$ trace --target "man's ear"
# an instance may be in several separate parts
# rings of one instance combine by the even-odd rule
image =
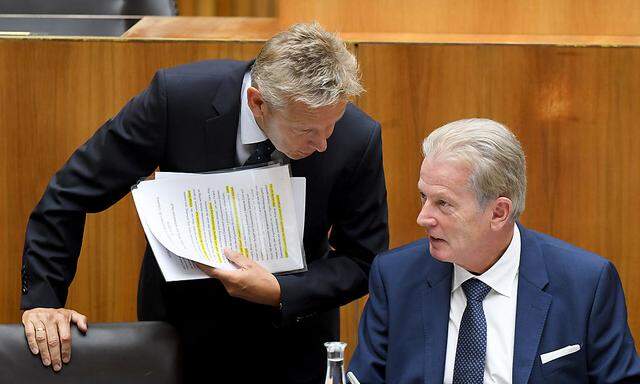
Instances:
[[[266,104],[259,90],[253,87],[249,87],[247,90],[247,98],[249,107],[253,114],[256,120],[258,121],[263,119],[266,106]]]
[[[495,200],[493,204],[492,215],[490,223],[492,230],[500,230],[506,225],[510,223],[509,219],[513,208],[513,203],[509,198],[505,197],[500,197]]]

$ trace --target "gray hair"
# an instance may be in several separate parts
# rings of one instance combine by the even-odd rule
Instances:
[[[335,35],[326,31],[317,23],[305,24],[294,24],[289,30],[279,33],[266,42],[257,57],[251,71],[252,84],[257,87],[266,102],[275,108],[282,108],[292,101],[302,102],[312,108],[328,106],[358,95],[363,91],[359,77],[356,59],[347,49],[345,43]]]
[[[471,173],[469,179],[469,185],[474,193],[480,206],[484,207],[491,200],[501,197],[508,197],[512,202],[512,211],[510,215],[510,220],[517,220],[525,208],[526,186],[526,165],[525,156],[520,143],[514,134],[510,130],[500,123],[487,119],[474,118],[451,122],[435,130],[423,140],[422,149],[425,157],[443,157],[453,160],[461,160],[467,163],[471,168]]]

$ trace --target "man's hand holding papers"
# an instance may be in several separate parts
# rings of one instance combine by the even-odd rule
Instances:
[[[279,306],[281,295],[280,285],[274,275],[269,272],[259,264],[238,252],[225,248],[224,253],[228,260],[238,267],[236,270],[228,270],[211,267],[200,263],[196,263],[198,267],[209,276],[220,280],[229,294],[234,297],[260,304],[275,306]]]

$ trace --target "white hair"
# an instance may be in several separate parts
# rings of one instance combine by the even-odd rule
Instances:
[[[435,130],[424,139],[422,148],[425,158],[443,157],[452,160],[462,160],[470,166],[469,186],[474,191],[479,205],[483,208],[490,201],[499,197],[508,197],[512,202],[511,220],[517,220],[525,208],[526,186],[526,165],[525,156],[520,143],[514,134],[502,124],[488,119],[475,118],[451,122]]]
[[[290,102],[301,102],[312,108],[328,106],[358,95],[363,91],[359,77],[356,59],[347,49],[345,44],[335,35],[326,31],[317,23],[295,24],[289,30],[279,33],[266,42],[257,57],[251,71],[252,83],[260,92],[265,101],[275,108],[282,108]]]

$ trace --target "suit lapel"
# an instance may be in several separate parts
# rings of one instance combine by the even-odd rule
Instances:
[[[207,152],[206,151],[207,170],[213,170],[229,168],[236,166],[236,142],[239,119],[242,83],[244,75],[254,62],[250,62],[245,65],[240,66],[235,70],[220,80],[220,85],[216,91],[211,105],[212,109],[212,113],[211,117],[207,118],[204,124],[205,136]]]
[[[548,277],[542,253],[534,234],[518,224],[521,234],[521,255],[519,273],[515,334],[513,370],[513,384],[524,384],[528,382],[538,349],[550,305],[553,297],[543,290],[548,283]]]
[[[429,260],[427,282],[423,294],[423,303],[422,307],[425,338],[425,384],[438,383],[442,383],[444,376],[444,370],[447,342],[449,311],[450,304],[452,269],[452,264],[440,262],[433,259],[429,254],[425,255]]]

